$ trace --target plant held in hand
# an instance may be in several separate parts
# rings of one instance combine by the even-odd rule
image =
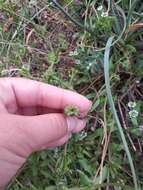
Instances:
[[[70,116],[79,116],[80,114],[79,108],[73,105],[69,105],[65,107],[64,110],[65,115]]]

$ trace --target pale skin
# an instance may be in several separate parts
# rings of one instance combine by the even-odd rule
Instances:
[[[26,159],[32,152],[55,147],[60,146],[67,142],[72,133],[77,133],[81,131],[85,126],[85,122],[83,118],[85,117],[91,106],[91,102],[84,97],[74,92],[66,90],[49,85],[39,82],[26,79],[16,78],[1,78],[0,81],[0,190],[3,190],[9,182],[26,160]],[[64,108],[68,105],[74,105],[78,107],[80,111],[80,118],[72,117],[67,117],[63,114]]]

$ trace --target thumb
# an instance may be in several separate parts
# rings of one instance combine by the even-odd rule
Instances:
[[[17,133],[23,134],[23,136],[20,140],[22,144],[26,146],[27,152],[31,153],[31,152],[35,151],[40,150],[44,147],[44,148],[48,147],[48,144],[58,140],[65,136],[66,135],[76,131],[76,128],[81,129],[85,126],[85,122],[75,117],[66,117],[62,114],[48,114],[46,115],[42,115],[29,117],[25,116],[17,116]]]

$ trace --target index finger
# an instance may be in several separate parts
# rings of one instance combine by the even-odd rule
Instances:
[[[0,80],[0,84],[7,85],[8,88],[3,88],[13,92],[6,92],[9,94],[13,94],[14,96],[13,101],[15,100],[20,107],[38,106],[42,106],[55,109],[63,109],[68,105],[74,105],[78,107],[82,115],[85,115],[88,111],[90,109],[91,103],[88,99],[81,95],[75,92],[67,90],[50,85],[44,83],[22,78],[6,78]]]

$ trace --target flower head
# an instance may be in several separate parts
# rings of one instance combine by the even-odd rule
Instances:
[[[64,108],[64,111],[65,115],[70,116],[79,116],[80,114],[79,108],[75,106],[71,105],[67,106]]]
[[[102,12],[101,17],[108,17],[108,12]]]
[[[74,51],[70,51],[69,54],[69,56],[77,56],[78,54],[78,52],[76,48]]]
[[[137,110],[133,110],[129,111],[129,114],[130,118],[136,118],[138,115],[139,114]]]
[[[129,103],[128,101],[128,107],[131,108],[135,108],[136,106],[136,102],[134,102],[130,101]]]
[[[97,10],[99,11],[103,10],[103,6],[102,5],[98,7]]]

